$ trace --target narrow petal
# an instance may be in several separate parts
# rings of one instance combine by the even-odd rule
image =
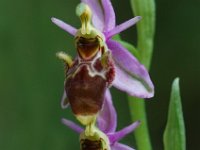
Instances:
[[[112,148],[110,149],[115,150],[136,150],[126,145],[118,143],[116,143],[110,147]]]
[[[117,88],[128,93],[129,95],[138,97],[143,98],[149,98],[153,96],[154,94],[154,87],[152,82],[149,76],[148,72],[142,64],[140,64],[138,60],[127,50],[119,43],[113,40],[108,40],[107,43],[108,47],[112,52],[112,54],[116,64],[116,76],[113,85]]]
[[[132,26],[138,22],[141,18],[141,16],[137,16],[133,18],[119,25],[118,25],[107,33],[106,34],[106,38],[109,39],[113,36],[120,33],[121,32]]]
[[[62,118],[62,120],[61,120],[63,124],[67,126],[76,132],[79,133],[79,134],[83,132],[83,128],[80,127],[80,126],[73,122],[69,120]]]
[[[105,32],[109,31],[115,27],[115,22],[116,18],[115,17],[115,13],[112,5],[110,0],[102,0],[102,4],[104,12],[105,23],[103,24],[105,24],[104,28],[104,32]]]
[[[76,34],[77,30],[77,29],[66,23],[56,18],[51,18],[52,22],[65,31],[74,36]]]
[[[108,134],[109,139],[111,144],[115,143],[116,142],[117,142],[123,138],[128,134],[132,132],[134,129],[135,131],[135,128],[139,126],[140,122],[138,121],[136,122],[135,122],[132,124],[122,129],[121,130],[114,133]]]
[[[99,0],[80,0],[84,3],[85,3],[91,8],[92,12],[92,21],[94,26],[101,31],[103,31],[105,22],[104,17],[104,12],[101,4]]]
[[[103,131],[104,133],[108,133],[112,132],[111,133],[115,131],[116,130],[117,120],[117,116],[116,111],[112,103],[112,100],[111,95],[109,89],[108,91],[107,89],[105,98],[104,102],[103,107],[97,119],[99,129]]]

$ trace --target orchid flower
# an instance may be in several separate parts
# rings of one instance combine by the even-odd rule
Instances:
[[[116,25],[115,20],[115,13],[110,0],[82,0],[82,2],[88,5],[92,11],[92,22],[94,27],[100,31],[104,35],[106,44],[109,50],[112,54],[115,64],[115,69],[116,73],[115,78],[113,82],[113,86],[127,93],[132,96],[143,98],[151,98],[154,94],[154,87],[150,78],[148,72],[142,64],[126,49],[118,42],[111,39],[113,36],[123,31],[137,23],[141,18],[139,15],[119,25]],[[56,18],[52,18],[52,22],[73,36],[75,36],[78,30],[70,25]],[[63,97],[65,97],[65,92]]]
[[[117,123],[117,116],[116,111],[112,103],[112,99],[109,90],[107,90],[106,93],[106,98],[105,98],[103,107],[97,118],[97,128],[98,128],[106,135],[104,137],[101,132],[99,140],[102,139],[105,141],[103,142],[107,142],[109,147],[105,147],[112,150],[132,150],[134,149],[126,145],[122,144],[118,142],[120,140],[135,129],[140,123],[139,121],[135,122],[132,124],[124,128],[119,131],[116,131]],[[66,119],[62,119],[62,121],[65,125],[69,127],[76,132],[82,135],[80,137],[80,142],[83,140],[85,140],[86,136],[83,136],[85,133],[84,129],[78,125],[71,121]],[[100,131],[97,129],[96,132],[98,135]],[[107,140],[108,138],[108,142]]]

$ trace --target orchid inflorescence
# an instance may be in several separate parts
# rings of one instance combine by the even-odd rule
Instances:
[[[142,18],[137,16],[119,25],[116,25],[115,20],[115,14],[110,0],[83,0],[77,7],[76,12],[81,21],[81,28],[77,29],[56,18],[52,18],[52,22],[75,37],[75,46],[77,50],[77,56],[73,59],[67,54],[63,52],[58,52],[57,57],[64,61],[66,74],[65,81],[63,99],[62,97],[61,104],[62,108],[66,108],[70,105],[73,113],[77,119],[85,128],[85,129],[67,119],[62,119],[63,123],[80,134],[80,144],[82,150],[98,149],[107,150],[129,150],[133,149],[128,146],[118,143],[119,140],[132,131],[139,125],[139,121],[132,124],[119,131],[116,131],[117,121],[117,115],[113,105],[109,89],[111,85],[127,93],[132,96],[143,98],[151,98],[154,94],[154,87],[147,71],[143,65],[125,48],[118,42],[112,39],[113,36],[118,34],[128,28],[132,26]]]

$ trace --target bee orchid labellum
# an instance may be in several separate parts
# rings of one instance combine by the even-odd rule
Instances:
[[[105,38],[103,34],[91,25],[91,19],[92,13],[88,5],[82,3],[77,6],[77,14],[80,18],[82,25],[75,35],[75,44],[78,56],[73,60],[64,52],[60,52],[56,55],[63,60],[66,66],[65,92],[66,96],[62,102],[63,108],[69,103],[75,116],[82,124],[86,126],[86,134],[92,135],[92,129],[94,126],[98,112],[101,110],[103,103],[105,95],[106,90],[112,83],[115,74],[114,65],[110,50],[109,52],[107,46],[105,43]]]

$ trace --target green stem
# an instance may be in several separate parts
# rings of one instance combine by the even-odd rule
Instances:
[[[153,50],[153,45],[155,26],[155,5],[154,0],[131,0],[131,5],[135,15],[138,16],[142,16],[142,19],[137,25],[138,40],[137,49],[139,50],[141,57],[141,62],[149,69],[151,61],[151,58]]]
[[[148,126],[146,116],[145,104],[143,99],[135,98],[128,96],[129,105],[131,116],[132,116],[132,120],[135,121],[140,120],[141,122],[141,124],[134,132],[135,137],[137,145],[137,150],[150,150],[152,149],[149,135]]]
[[[140,58],[141,63],[145,65],[148,70],[150,68],[151,60],[153,49],[153,44],[155,25],[155,5],[154,0],[130,0],[131,2],[132,9],[135,15],[138,16],[142,16],[143,19],[137,24],[137,28],[138,38],[137,48],[139,51],[141,57]],[[133,121],[138,120],[142,121],[141,122],[141,126],[136,130],[135,135],[136,140],[137,144],[137,149],[140,150],[151,150],[152,148],[149,135],[147,120],[146,116],[145,101],[142,99],[132,97],[128,96],[130,111],[132,118]]]

